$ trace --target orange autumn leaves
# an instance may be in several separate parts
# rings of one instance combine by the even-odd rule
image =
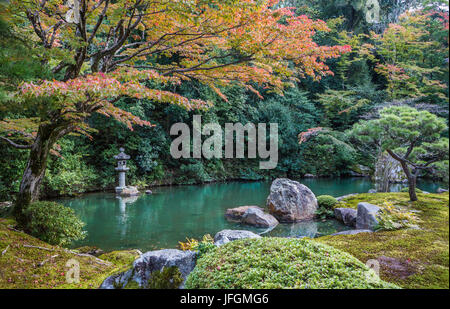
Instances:
[[[317,80],[331,73],[325,63],[327,59],[339,57],[343,53],[350,51],[350,46],[319,46],[313,39],[316,32],[329,30],[324,21],[314,21],[305,16],[296,16],[293,8],[271,9],[278,1],[227,0],[157,1],[135,0],[80,0],[82,21],[78,25],[67,23],[63,17],[68,9],[63,0],[25,2],[12,0],[10,10],[16,16],[17,24],[29,20],[33,25],[25,30],[33,42],[46,47],[45,60],[55,72],[62,72],[70,66],[80,65],[75,76],[61,80],[52,80],[21,84],[19,95],[29,100],[40,98],[50,98],[63,119],[82,123],[86,117],[95,112],[110,116],[124,123],[131,129],[133,124],[151,125],[139,118],[114,106],[114,101],[121,97],[131,97],[178,105],[188,109],[207,108],[211,103],[184,97],[174,92],[151,89],[145,81],[151,81],[161,84],[178,84],[184,81],[195,80],[210,86],[226,101],[219,87],[237,83],[261,97],[255,85],[281,93],[286,86],[302,77],[309,76]]]

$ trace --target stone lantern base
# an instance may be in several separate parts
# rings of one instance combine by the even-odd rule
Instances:
[[[116,187],[115,190],[117,195],[122,196],[136,196],[140,194],[140,193],[137,188],[138,187],[132,186],[126,186],[124,187]]]

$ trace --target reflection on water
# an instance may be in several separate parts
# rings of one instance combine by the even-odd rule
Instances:
[[[159,248],[173,248],[187,237],[192,238],[199,238],[208,233],[212,235],[223,229],[247,229],[270,236],[289,236],[294,237],[303,236],[314,237],[325,235],[348,229],[337,221],[331,220],[316,222],[312,221],[293,224],[281,224],[271,231],[244,226],[225,220],[224,215],[225,209],[245,205],[256,205],[264,207],[270,188],[270,182],[254,182],[248,183],[232,182],[234,183],[214,184],[195,186],[182,186],[153,188],[154,195],[143,195],[139,197],[119,198],[113,194],[103,193],[89,194],[77,198],[59,200],[64,204],[74,209],[79,217],[85,222],[89,237],[73,246],[87,245],[100,247],[105,250],[112,250],[132,248],[137,248],[143,251]],[[305,179],[301,182],[309,187],[317,195],[327,194],[337,196],[358,192],[366,192],[373,186],[368,179],[360,178],[349,179]],[[439,185],[427,184],[417,186],[423,190],[434,192]]]

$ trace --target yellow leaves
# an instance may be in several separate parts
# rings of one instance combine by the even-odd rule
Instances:
[[[194,251],[198,249],[199,244],[212,244],[214,241],[210,234],[205,234],[200,241],[193,238],[186,238],[186,242],[179,242],[179,247],[180,245],[181,250],[185,251],[190,250]]]

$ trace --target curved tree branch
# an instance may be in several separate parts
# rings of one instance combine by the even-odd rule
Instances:
[[[32,145],[22,145],[18,144],[11,140],[5,137],[1,136],[0,135],[0,139],[2,139],[7,142],[15,148],[18,149],[31,149],[32,147]]]

